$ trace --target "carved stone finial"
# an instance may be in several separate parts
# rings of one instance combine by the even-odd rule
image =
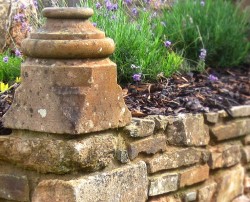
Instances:
[[[25,39],[22,44],[23,53],[28,57],[21,67],[22,75],[22,83],[16,92],[14,101],[11,107],[3,118],[4,126],[15,129],[25,129],[44,132],[57,133],[77,134],[86,133],[124,126],[129,123],[131,119],[131,115],[124,102],[121,89],[117,84],[117,80],[116,65],[107,58],[114,52],[115,46],[113,40],[105,37],[105,33],[97,29],[87,19],[93,15],[93,10],[88,8],[47,8],[43,10],[43,14],[47,19],[46,24],[35,33],[31,33],[30,38]]]

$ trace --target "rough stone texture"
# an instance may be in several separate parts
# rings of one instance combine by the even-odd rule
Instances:
[[[9,128],[20,129],[26,129],[34,131],[64,134],[79,134],[105,130],[105,129],[122,127],[131,122],[131,114],[124,102],[121,88],[117,84],[117,80],[116,65],[107,58],[114,50],[114,43],[112,39],[106,38],[104,33],[93,26],[86,18],[91,15],[91,9],[81,8],[51,8],[44,11],[45,15],[49,17],[45,25],[36,32],[31,34],[30,38],[24,40],[22,45],[24,54],[30,57],[22,65],[22,83],[16,91],[14,100],[12,105],[3,118],[4,125]],[[58,15],[56,20],[54,13]]]
[[[217,123],[219,118],[219,114],[215,112],[208,112],[210,113],[205,113],[204,116],[205,116],[205,120],[210,123]]]
[[[197,192],[196,191],[192,191],[187,193],[186,193],[184,197],[184,202],[187,202],[196,201],[197,197]]]
[[[219,141],[234,138],[250,133],[250,118],[246,119],[243,119],[230,121],[225,124],[221,124],[217,126],[211,128],[211,130],[212,134],[216,137],[217,141]]]
[[[0,200],[1,202],[1,198],[9,200],[22,201],[29,201],[29,187],[28,180],[26,176],[21,176],[9,174],[1,174],[0,172]]]
[[[20,166],[44,173],[66,173],[78,170],[97,170],[106,166],[110,163],[113,158],[114,152],[114,137],[112,133],[106,133],[92,136],[84,139],[72,140],[66,140],[54,139],[53,137],[45,136],[39,133],[30,132],[30,134],[24,135],[29,132],[17,131],[13,131],[14,134],[9,136],[0,136],[0,159],[16,164]]]
[[[250,105],[244,105],[240,106],[235,106],[230,109],[231,115],[234,117],[243,117],[250,116]]]
[[[127,150],[123,150],[117,149],[116,153],[116,157],[121,163],[125,163],[129,162],[129,158]]]
[[[244,139],[244,141],[243,141],[245,145],[249,145],[250,143],[250,135],[247,135]]]
[[[242,148],[242,158],[244,162],[245,163],[249,163],[250,161],[250,146],[246,146]]]
[[[177,196],[174,196],[170,195],[166,196],[162,195],[163,196],[158,196],[152,197],[147,201],[150,202],[182,202],[181,198]]]
[[[149,196],[153,196],[162,194],[177,190],[178,189],[178,185],[179,175],[176,173],[167,173],[169,174],[165,174],[152,178],[150,178],[149,189]]]
[[[209,134],[207,129],[205,125],[204,124],[204,120],[203,115],[199,114],[194,115],[190,114],[181,114],[176,117],[169,117],[169,123],[167,128],[165,132],[166,132],[167,140],[169,144],[176,145],[196,146],[200,146],[207,145],[209,141]]]
[[[248,196],[243,195],[238,197],[231,201],[234,202],[250,202],[250,198],[246,197]]]
[[[250,191],[250,177],[249,176],[245,176],[244,181],[244,191],[245,193],[249,193]]]
[[[160,151],[165,151],[166,149],[166,140],[165,136],[153,136],[155,137],[151,137],[140,140],[133,142],[129,143],[128,148],[128,153],[131,160],[132,160],[137,157],[139,153],[154,154]]]
[[[146,137],[152,135],[154,133],[155,123],[154,121],[145,119],[136,118],[132,118],[132,120],[131,124],[125,127],[124,130],[129,136],[134,137]]]
[[[154,121],[155,123],[155,129],[158,130],[165,130],[167,126],[168,122],[168,118],[167,116],[159,115],[152,115],[148,116],[144,119],[149,119]]]
[[[225,144],[223,145],[217,145],[213,147],[209,148],[209,150],[211,153],[209,161],[209,165],[211,169],[213,169],[225,167],[229,167],[234,165],[240,162],[241,158],[241,146],[236,144],[231,145],[229,144]]]
[[[194,149],[190,148],[186,148],[188,149],[183,149],[175,150],[170,152],[166,152],[158,156],[152,158],[147,161],[148,169],[149,173],[153,173],[159,171],[168,169],[179,168],[179,167],[191,165],[196,163],[199,162],[202,157],[202,152],[199,150]]]
[[[213,199],[212,201],[215,191],[216,191],[217,183],[213,182],[210,183],[204,186],[198,190],[198,201],[201,202],[213,202]]]
[[[231,201],[236,197],[242,194],[243,194],[244,184],[243,186],[244,174],[244,168],[241,166],[239,165],[234,167],[229,170],[222,171],[215,175],[215,178],[214,178],[217,183],[216,195],[215,201],[219,201],[217,202],[224,201]]]
[[[96,175],[90,176],[83,178],[73,179],[68,181],[60,180],[45,180],[40,182],[37,187],[32,198],[32,202],[53,202],[57,201],[64,202],[95,202],[99,201],[120,202],[145,202],[147,198],[148,186],[146,164],[143,162],[139,162],[139,163],[126,166],[110,171],[100,173]]]
[[[22,40],[28,36],[28,29],[30,21],[34,21],[34,24],[37,19],[36,14],[36,10],[35,8],[32,0],[21,0],[17,1],[9,0],[0,0],[0,31],[1,35],[0,40],[0,52],[7,49],[8,48],[12,49],[16,48],[20,48],[21,42]],[[22,23],[21,20],[14,20],[14,16],[19,15],[17,14],[26,16],[22,18]],[[21,5],[25,5],[25,9],[21,9]]]
[[[180,172],[180,187],[183,187],[198,183],[199,182],[201,182],[209,178],[209,167],[206,163],[205,165],[193,167]]]

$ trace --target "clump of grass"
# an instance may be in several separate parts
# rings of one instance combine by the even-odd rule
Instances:
[[[163,30],[157,30],[159,35],[164,35],[174,43],[174,47],[178,50],[182,50],[185,58],[189,59],[189,64],[199,64],[200,59],[201,49],[206,49],[206,56],[205,61],[208,66],[215,67],[223,67],[236,66],[243,62],[247,54],[248,54],[250,45],[246,38],[247,29],[249,29],[247,13],[243,12],[230,1],[222,0],[208,0],[204,1],[196,0],[187,0],[183,1],[177,1],[173,7],[169,10],[163,10],[162,20],[167,22]]]
[[[135,78],[140,78],[133,76],[135,74],[141,74],[141,79],[148,80],[156,80],[158,74],[162,74],[165,76],[169,76],[178,70],[183,60],[181,56],[173,51],[168,47],[164,46],[164,41],[162,37],[154,33],[155,26],[165,26],[158,22],[154,25],[156,16],[147,10],[147,8],[142,6],[138,7],[132,4],[128,5],[125,0],[124,2],[120,0],[116,3],[108,1],[102,3],[98,2],[94,4],[92,0],[86,3],[82,2],[80,6],[94,7],[95,13],[91,20],[97,25],[97,27],[105,31],[106,35],[114,40],[116,44],[116,50],[110,58],[117,64],[118,70],[118,78],[120,82],[128,82]]]

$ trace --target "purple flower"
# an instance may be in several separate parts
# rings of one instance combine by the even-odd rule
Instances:
[[[36,9],[38,8],[38,4],[37,0],[33,0],[33,3]]]
[[[8,56],[6,56],[3,58],[3,62],[8,63],[9,59]]]
[[[113,7],[112,3],[110,1],[106,1],[106,7],[108,11],[111,11]]]
[[[169,42],[168,40],[164,42],[164,46],[167,48],[169,48],[171,45],[172,44],[170,40]]]
[[[139,14],[138,13],[137,7],[136,9],[135,6],[132,10],[132,14],[135,15]]]
[[[204,61],[206,57],[207,53],[206,49],[201,49],[200,52],[199,58]]]
[[[117,4],[113,4],[112,7],[112,11],[114,11],[118,10],[118,4],[116,3]]]
[[[208,78],[211,82],[213,82],[218,81],[218,77],[214,76],[215,75],[210,74]]]
[[[96,4],[96,9],[100,9],[101,8],[101,4],[102,3],[98,2]]]
[[[30,26],[28,26],[27,29],[28,32],[31,32],[32,31],[32,27]]]
[[[22,22],[21,27],[21,31],[24,32],[25,31],[27,27],[27,23],[26,22]]]
[[[124,0],[123,2],[128,5],[132,4],[132,0]]]
[[[139,73],[140,74],[135,74],[132,76],[133,80],[137,82],[141,81],[141,74]]]
[[[15,51],[15,56],[17,57],[21,57],[21,53],[17,48]]]
[[[23,11],[24,10],[26,9],[26,6],[22,3],[20,7]]]
[[[201,0],[200,4],[201,6],[205,6],[205,1],[203,0]]]
[[[92,24],[95,28],[97,25],[97,23],[93,22]]]
[[[144,0],[145,3],[148,4],[152,1],[150,0]]]
[[[23,14],[17,14],[14,16],[14,20],[18,22],[24,22],[25,15]]]
[[[114,16],[113,14],[111,17],[112,20],[115,20],[116,18],[115,14]]]

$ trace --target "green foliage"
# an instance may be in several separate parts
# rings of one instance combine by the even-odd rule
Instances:
[[[16,78],[20,76],[20,68],[22,60],[22,58],[13,56],[8,52],[4,52],[6,53],[0,54],[0,81],[6,83],[10,82],[14,82],[16,79]]]
[[[114,11],[108,11],[105,4],[103,3],[101,8],[97,9],[95,3],[94,5],[92,0],[86,3],[88,4],[82,3],[81,6],[87,6],[95,9],[95,13],[91,20],[97,24],[97,27],[104,31],[106,35],[114,40],[116,44],[116,49],[111,58],[117,65],[118,69],[118,80],[121,82],[127,82],[132,80],[132,75],[137,72],[130,66],[133,65],[140,67],[140,73],[142,73],[144,80],[155,80],[158,74],[162,73],[166,76],[169,76],[178,70],[183,60],[181,56],[165,47],[161,36],[154,33],[155,26],[163,26],[160,22],[154,19],[151,12],[142,7],[128,7],[120,0],[118,3],[118,9]],[[159,24],[152,24],[157,23]]]
[[[188,59],[191,64],[198,64],[200,51],[203,48],[207,50],[206,64],[212,67],[225,67],[238,65],[244,61],[246,55],[248,54],[250,45],[246,38],[246,33],[249,28],[247,22],[247,13],[244,13],[231,2],[233,1],[217,0],[208,0],[204,1],[196,0],[187,0],[183,1],[179,0],[170,10],[164,10],[162,19],[166,21],[166,27],[162,30],[157,30],[159,35],[163,35],[174,44],[174,47],[178,50],[183,50],[184,57]],[[206,2],[203,6],[201,2]]]

